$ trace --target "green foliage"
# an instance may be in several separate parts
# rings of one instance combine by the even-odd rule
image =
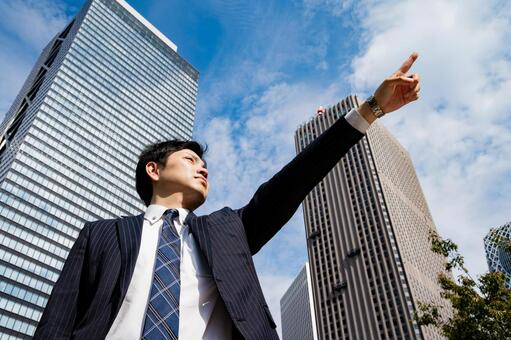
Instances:
[[[455,279],[443,273],[439,274],[438,281],[442,290],[441,296],[451,303],[454,312],[448,319],[442,319],[439,306],[419,302],[414,317],[418,324],[424,326],[431,325],[440,328],[443,335],[452,340],[471,339],[492,340],[511,339],[511,290],[505,286],[505,274],[498,272],[488,272],[479,277],[477,281],[472,278],[464,266],[464,260],[458,251],[458,246],[450,240],[442,240],[436,232],[430,232],[430,239],[433,251],[446,257],[446,270],[450,272],[455,268],[462,273]],[[511,241],[499,239],[500,246],[511,248]]]
[[[430,304],[423,303],[419,301],[418,303],[418,307],[416,311],[414,311],[414,317],[418,324],[426,326],[431,325],[439,326],[440,313],[439,312],[439,307],[434,305]]]
[[[436,232],[431,230],[429,235],[429,239],[431,243],[431,250],[436,253],[442,255],[448,259],[446,266],[446,270],[450,271],[454,268],[458,267],[465,272],[467,271],[464,266],[464,260],[462,256],[458,252],[458,247],[455,243],[448,239],[446,240],[441,239]]]

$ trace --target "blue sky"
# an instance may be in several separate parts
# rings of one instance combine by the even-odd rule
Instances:
[[[238,207],[246,203],[258,186],[289,161],[294,155],[293,132],[299,124],[313,115],[317,106],[333,104],[351,93],[364,98],[414,50],[420,55],[412,70],[422,76],[421,100],[384,118],[382,122],[410,152],[434,219],[441,234],[458,242],[470,269],[477,275],[487,270],[482,240],[489,227],[503,224],[511,219],[511,57],[508,46],[511,42],[511,5],[505,1],[468,0],[464,1],[346,1],[332,0],[250,1],[222,0],[177,2],[160,0],[128,2],[179,47],[177,51],[200,71],[199,90],[194,138],[209,145],[208,161],[211,181],[211,193],[208,202],[198,211],[204,213],[226,205]],[[0,120],[7,110],[43,46],[76,12],[83,2],[58,0],[3,0],[0,5]],[[286,226],[255,258],[262,285],[273,313],[279,323],[279,299],[307,258],[301,208]]]

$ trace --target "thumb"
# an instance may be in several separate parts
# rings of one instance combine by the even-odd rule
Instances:
[[[391,85],[407,85],[411,86],[416,84],[417,80],[417,79],[412,78],[405,76],[398,76],[396,77],[387,79],[387,83]]]

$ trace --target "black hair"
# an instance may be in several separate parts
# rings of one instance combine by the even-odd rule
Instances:
[[[140,155],[136,169],[136,189],[140,197],[148,207],[149,206],[153,195],[153,189],[152,182],[146,171],[146,165],[150,162],[155,162],[160,165],[164,166],[169,155],[177,151],[188,149],[194,151],[201,159],[208,148],[192,140],[168,140],[166,141],[160,142],[146,146]]]

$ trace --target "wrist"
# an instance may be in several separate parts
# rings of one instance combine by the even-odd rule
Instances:
[[[358,108],[357,106],[357,110],[364,119],[370,124],[375,121],[377,117],[375,115],[367,102],[368,101],[364,101]]]

